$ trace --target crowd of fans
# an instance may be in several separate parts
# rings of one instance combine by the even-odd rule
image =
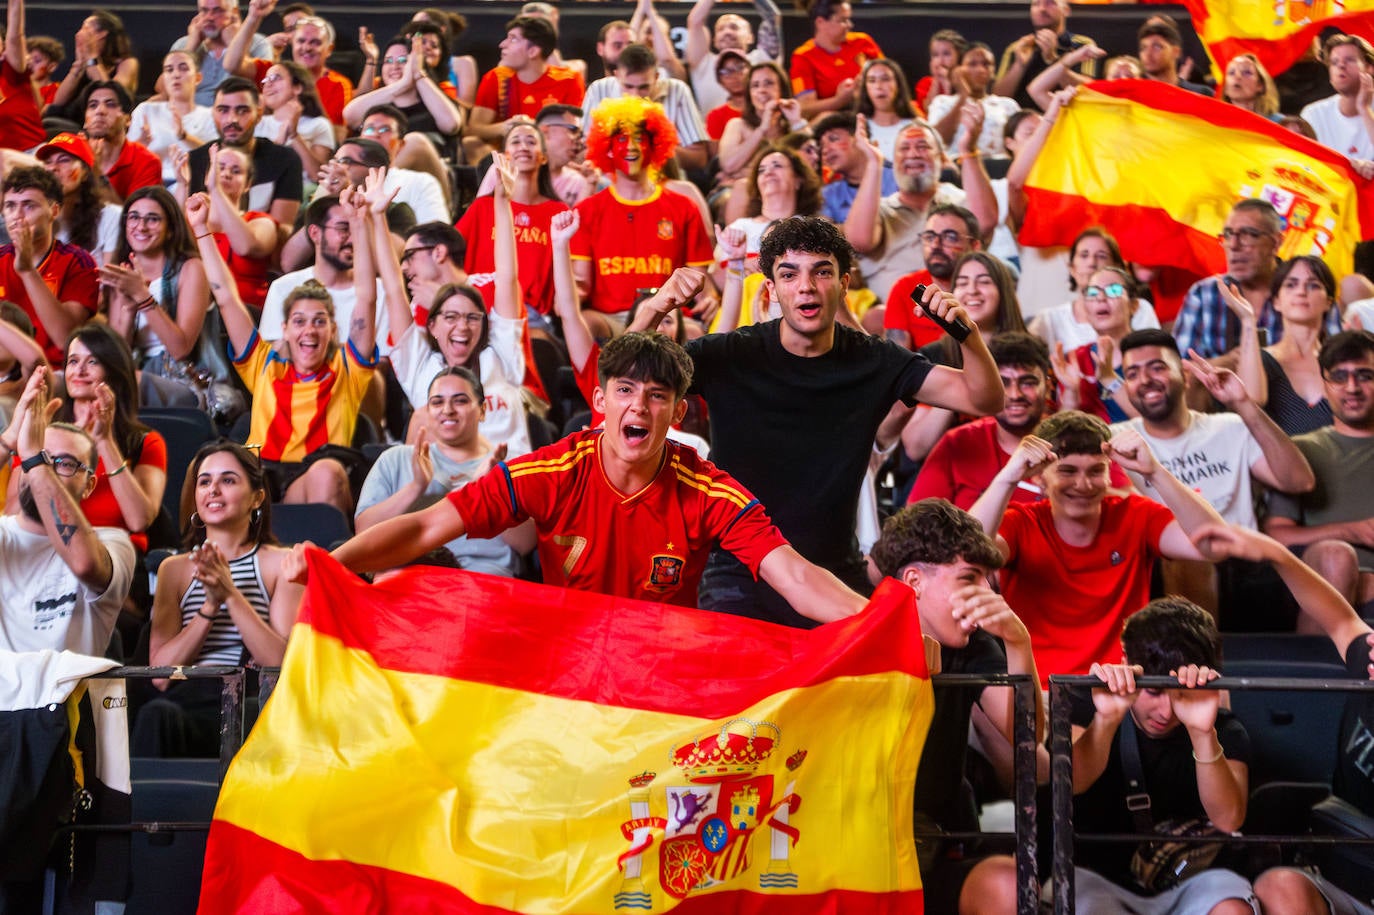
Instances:
[[[1123,757],[1138,752],[1170,815],[1237,830],[1246,818],[1248,739],[1212,690],[1188,690],[1219,675],[1218,630],[1327,634],[1355,677],[1369,677],[1372,636],[1358,616],[1374,591],[1374,282],[1308,255],[1279,259],[1286,224],[1269,200],[1233,200],[1221,235],[1225,274],[1199,279],[1172,308],[1103,228],[1086,227],[1066,250],[1020,246],[1027,176],[1058,116],[1090,79],[1149,79],[1208,96],[1318,140],[1374,176],[1374,50],[1362,38],[1335,33],[1277,79],[1251,54],[1234,58],[1217,87],[1183,55],[1180,27],[1169,15],[1141,15],[1137,55],[1111,56],[1071,25],[1064,0],[1030,0],[1030,30],[1003,50],[945,27],[909,74],[853,25],[848,2],[811,0],[809,41],[786,48],[774,0],[754,0],[754,20],[696,0],[681,51],[652,0],[601,26],[593,61],[560,56],[557,7],[535,0],[507,24],[493,70],[454,52],[463,17],[426,8],[384,39],[360,29],[361,74],[334,70],[335,27],[303,2],[202,0],[153,81],[144,78],[119,16],[97,9],[69,43],[26,33],[24,0],[9,0],[1,79],[0,400],[7,514],[0,520],[1,648],[105,652],[117,623],[133,639],[126,656],[155,664],[280,664],[300,588],[269,521],[274,503],[329,504],[359,532],[338,557],[357,569],[430,545],[458,568],[661,599],[806,627],[849,614],[884,574],[909,583],[946,672],[1096,673],[1108,686],[1075,711],[1075,792],[1107,832],[1138,826],[1124,805]],[[680,497],[694,553],[637,584],[634,571],[589,569],[609,548],[560,529],[570,492],[603,539],[636,539],[593,490],[605,484],[629,506],[662,475],[645,461],[750,497],[742,525]],[[1144,885],[1118,855],[1084,859],[1079,900],[1175,894],[1179,911],[1372,911],[1319,877],[1279,870],[1250,881],[1221,870],[1174,888]],[[1011,743],[1006,691],[960,690],[941,700],[917,790],[918,813],[945,830],[972,829],[957,799],[971,719],[984,744]],[[1015,867],[937,843],[921,861],[935,911],[1011,911]],[[162,682],[137,719],[139,752],[214,752],[215,696]],[[1374,786],[1354,731],[1374,728],[1370,705],[1351,701],[1335,790],[1374,816]],[[167,407],[205,411],[226,437],[180,456],[145,421]],[[575,463],[604,445],[603,476],[549,491],[533,467],[550,455]],[[179,518],[159,517],[170,463],[189,463]],[[147,550],[180,546],[150,590],[140,565]],[[1139,673],[1176,676],[1180,691],[1136,691]]]

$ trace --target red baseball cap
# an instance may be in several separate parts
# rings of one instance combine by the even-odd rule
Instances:
[[[41,160],[49,153],[53,151],[61,151],[82,161],[90,168],[94,168],[94,154],[89,144],[85,138],[75,134],[65,132],[56,135],[36,151],[35,155]]]

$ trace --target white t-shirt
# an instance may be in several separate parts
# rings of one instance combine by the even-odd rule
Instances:
[[[897,137],[904,129],[915,122],[911,119],[902,119],[891,125],[884,126],[869,120],[867,126],[870,139],[876,144],[885,161],[890,163],[894,161],[894,153]]]
[[[525,319],[513,320],[489,311],[489,344],[479,355],[479,377],[484,387],[486,414],[479,428],[482,436],[494,444],[506,443],[509,457],[516,457],[532,450],[520,384],[526,374],[522,340],[526,323]],[[437,374],[445,368],[443,356],[430,344],[426,329],[412,322],[400,335],[391,354],[391,363],[399,383],[414,407],[419,410],[426,404],[429,386]]]
[[[1350,158],[1374,159],[1374,140],[1369,135],[1361,116],[1347,117],[1339,111],[1340,95],[1334,95],[1306,105],[1301,111],[1301,117],[1313,127],[1319,142]]]
[[[1208,414],[1191,412],[1192,421],[1186,433],[1174,438],[1157,438],[1146,433],[1143,419],[1137,417],[1112,426],[1113,433],[1125,428],[1133,428],[1143,436],[1158,461],[1187,487],[1196,491],[1213,506],[1226,522],[1253,530],[1257,528],[1250,467],[1262,457],[1260,446],[1239,416],[1233,413]],[[1128,470],[1127,474],[1138,491],[1155,501],[1163,503],[1157,490],[1147,485],[1140,475]]]
[[[177,131],[168,102],[149,100],[136,106],[131,115],[128,133],[129,138],[142,143],[162,161],[162,181],[170,186],[176,179],[174,160],[171,152],[175,147],[187,152],[194,148],[191,143],[177,138]],[[204,143],[216,140],[219,136],[210,107],[198,105],[182,118],[184,132]],[[145,128],[149,139],[144,138]]]
[[[977,143],[977,148],[984,156],[1002,158],[1007,156],[1003,138],[1005,126],[1010,117],[1020,110],[1020,105],[1013,99],[1001,96],[989,95],[980,100],[985,114],[983,125]],[[928,101],[929,123],[936,124],[949,113],[957,100],[957,96],[942,95]],[[956,130],[950,150],[957,149],[966,129],[961,122]]]
[[[1036,317],[1040,323],[1041,335],[1053,352],[1056,343],[1063,343],[1066,353],[1085,345],[1096,342],[1099,336],[1090,324],[1077,321],[1073,315],[1073,303],[1069,303],[1042,312]],[[1161,327],[1150,301],[1138,298],[1138,306],[1131,322],[1131,330]]]
[[[326,118],[321,116],[313,117],[302,115],[297,124],[297,134],[309,145],[322,145],[332,150],[336,148],[335,136],[332,123]],[[285,124],[271,114],[264,113],[254,130],[254,135],[277,142]],[[318,181],[318,174],[312,174],[304,164],[302,169],[304,182],[313,187]]]
[[[289,293],[297,287],[314,278],[313,266],[282,275],[270,284],[264,302],[258,332],[261,339],[271,342],[281,339],[284,319],[283,305]],[[339,344],[345,344],[348,339],[352,313],[356,302],[356,294],[351,284],[344,288],[328,290],[332,300]],[[391,352],[388,345],[389,325],[382,282],[379,276],[376,281],[376,343],[382,356]]]
[[[58,554],[46,534],[24,530],[17,515],[0,516],[0,647],[11,651],[68,650],[89,655],[102,655],[107,648],[118,614],[129,590],[135,563],[135,552],[126,530],[100,526],[93,529],[110,556],[112,572],[110,582],[101,593],[82,583]]]
[[[100,219],[97,228],[95,247],[89,251],[99,267],[112,258],[118,244],[121,227],[122,208],[117,204],[107,203],[101,205]],[[58,226],[55,233],[58,240],[67,243],[71,243],[70,234],[65,227]]]
[[[394,203],[407,203],[411,208],[417,224],[435,221],[452,223],[443,190],[434,176],[426,172],[400,168],[393,168],[388,170],[383,187],[388,194],[392,189],[399,189]]]

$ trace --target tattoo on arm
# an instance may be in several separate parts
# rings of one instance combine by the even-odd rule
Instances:
[[[50,497],[50,509],[53,515],[55,530],[65,546],[69,545],[78,530],[78,526],[67,521],[63,516],[56,500]]]

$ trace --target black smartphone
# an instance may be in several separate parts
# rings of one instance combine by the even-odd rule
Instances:
[[[925,284],[917,284],[911,293],[911,299],[915,305],[943,330],[961,344],[966,340],[971,333],[971,329],[960,317],[951,322],[927,309],[924,303],[924,299],[927,288]]]

